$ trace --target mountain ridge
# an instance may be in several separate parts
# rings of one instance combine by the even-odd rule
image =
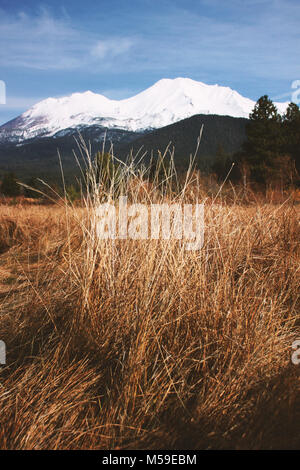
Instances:
[[[142,132],[147,130],[158,129],[196,115],[214,115],[247,118],[256,103],[230,88],[217,85],[210,85],[187,78],[179,77],[175,79],[162,79],[147,89],[129,98],[121,100],[111,100],[103,95],[88,91],[59,98],[48,98],[36,104],[19,116],[0,127],[0,143],[21,143],[29,139],[54,136],[59,132],[69,129],[78,129],[88,126],[98,126],[135,132]],[[284,112],[288,103],[274,103],[278,108],[279,112]]]

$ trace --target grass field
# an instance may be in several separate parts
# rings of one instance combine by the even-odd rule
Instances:
[[[91,209],[87,207],[58,206],[0,206],[0,337],[7,346],[7,365],[0,367],[0,449],[246,449],[300,448],[299,424],[300,416],[299,375],[300,367],[291,363],[292,343],[300,334],[299,268],[300,264],[300,207],[289,201],[282,204],[225,202],[219,199],[206,201],[204,246],[201,250],[188,252],[175,241],[96,240],[90,228]],[[151,200],[147,187],[141,187]],[[186,189],[183,198],[192,197]]]

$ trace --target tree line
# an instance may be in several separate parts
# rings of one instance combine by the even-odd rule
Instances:
[[[300,186],[300,109],[294,102],[289,104],[285,113],[281,115],[272,101],[268,96],[264,95],[257,101],[246,126],[246,139],[240,151],[232,156],[226,155],[220,147],[212,170],[220,179],[226,177],[233,162],[236,163],[231,175],[232,180],[236,182],[249,182],[264,186],[272,185],[291,186]]]

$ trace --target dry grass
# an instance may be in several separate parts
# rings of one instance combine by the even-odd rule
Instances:
[[[0,370],[0,395],[1,409],[0,448],[5,449],[154,449],[298,448],[300,443],[299,368],[291,363],[291,344],[299,333],[299,284],[300,240],[299,207],[287,203],[282,206],[259,203],[249,206],[208,202],[205,212],[205,242],[201,251],[187,252],[176,242],[119,240],[114,242],[95,240],[89,228],[92,208],[54,207],[16,207],[0,206],[0,296],[1,300],[0,337],[7,344],[7,365]],[[147,185],[137,192],[152,200],[158,194]],[[180,199],[196,196],[193,188],[185,188]],[[165,192],[165,200],[173,200]]]

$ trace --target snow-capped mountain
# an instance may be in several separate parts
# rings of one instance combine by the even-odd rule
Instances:
[[[162,127],[192,116],[198,114],[207,114],[226,115],[234,117],[248,117],[256,102],[242,96],[237,92],[229,88],[216,85],[209,85],[186,78],[177,78],[175,79],[162,79],[146,90],[128,99],[118,101],[109,99],[102,95],[91,92],[77,93],[61,98],[49,98],[38,103],[18,117],[0,127],[0,142],[9,141],[20,142],[24,140],[37,137],[52,136],[65,130],[80,128],[97,125],[111,129],[120,129],[132,131],[140,131]],[[280,113],[284,112],[288,103],[275,103]]]

